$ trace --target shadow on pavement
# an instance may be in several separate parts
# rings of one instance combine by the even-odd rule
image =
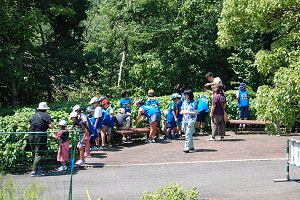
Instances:
[[[195,152],[216,152],[219,150],[213,149],[196,149]]]

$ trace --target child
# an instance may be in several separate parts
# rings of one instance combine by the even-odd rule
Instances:
[[[159,110],[153,107],[143,105],[145,104],[143,100],[139,100],[136,104],[139,109],[138,111],[138,115],[135,121],[135,123],[136,125],[139,121],[142,115],[144,116],[141,121],[143,121],[147,118],[149,119],[150,131],[149,138],[144,141],[147,143],[155,143],[155,141],[154,139],[156,135],[157,129],[157,127],[161,119],[161,115]]]
[[[99,105],[100,99],[96,98],[98,97],[93,97],[89,103],[90,105],[91,103],[93,107],[95,111],[94,110],[94,115],[92,117],[92,123],[94,127],[97,131],[99,136],[95,139],[96,146],[92,147],[91,150],[94,151],[98,151],[100,147],[100,133],[103,140],[105,138],[105,134],[104,137],[101,133],[102,123],[103,122],[102,117],[102,109]]]
[[[194,96],[192,91],[190,90],[185,90],[184,93],[186,101],[183,102],[181,114],[183,114],[183,127],[185,135],[185,144],[183,152],[188,153],[189,153],[190,150],[194,150],[193,142],[192,137],[195,132],[195,128],[194,126],[196,121],[197,109],[197,103],[194,99]]]
[[[89,135],[91,135],[91,131],[90,133],[91,128],[90,125],[92,126],[90,122],[89,124],[89,120],[88,118],[85,114],[84,115],[82,110],[80,106],[81,105],[75,105],[73,108],[73,112],[77,112],[78,116],[78,118],[82,120],[86,126],[89,132]],[[86,157],[90,156],[90,140],[87,140],[87,143],[85,147],[85,151],[84,156]]]
[[[148,93],[148,98],[149,96],[148,100],[147,100],[145,105],[148,106],[150,106],[156,109],[161,113],[160,109],[160,105],[158,100],[154,97],[155,95],[155,94],[154,90],[149,90]]]
[[[85,160],[84,155],[85,149],[87,142],[90,138],[89,139],[89,134],[88,130],[86,126],[82,120],[81,118],[78,118],[78,114],[76,112],[72,112],[71,114],[70,112],[70,118],[74,123],[73,128],[75,128],[79,129],[79,139],[78,146],[77,146],[79,150],[80,158],[75,164],[79,166],[83,166],[85,164]]]
[[[119,108],[118,112],[116,116],[114,116],[114,121],[116,124],[117,128],[121,130],[125,130],[130,128],[131,118],[131,113],[127,112],[125,115],[125,109],[123,108]],[[126,141],[127,139],[123,134],[122,141]]]
[[[241,83],[240,84],[240,88],[237,92],[236,94],[236,98],[238,102],[238,106],[240,111],[240,120],[246,120],[248,119],[248,115],[249,111],[248,112],[249,104],[249,95],[247,90],[246,89],[247,84],[243,82]],[[246,129],[246,124],[240,124],[240,128]]]
[[[226,98],[223,92],[223,90],[222,86],[218,85],[214,85],[216,86],[213,86],[214,97],[213,97],[211,113],[210,112],[212,131],[212,135],[210,139],[207,140],[210,141],[214,141],[217,134],[219,133],[220,135],[220,141],[222,141],[224,140],[225,132],[225,125],[224,116],[226,105]]]
[[[112,134],[112,129],[114,126],[114,118],[113,120],[114,114],[113,109],[110,105],[109,102],[110,101],[106,99],[102,101],[102,106],[104,109],[105,117],[103,118],[104,120],[103,124],[103,128],[102,128],[105,133],[106,133],[107,137],[107,147],[111,148],[112,146],[111,142]],[[103,145],[103,142],[102,143]]]
[[[178,121],[176,123],[178,134],[179,137],[183,136],[182,135],[182,123],[183,115],[179,112],[181,112],[181,108],[184,101],[186,100],[184,96],[184,87],[180,84],[176,84],[174,87],[174,89],[176,92],[177,93],[181,96],[181,99],[175,104],[177,104],[178,112],[178,118],[177,116]]]
[[[122,99],[120,101],[120,108],[121,108],[125,109],[125,113],[131,113],[131,102],[130,98],[128,98],[129,95],[127,90],[123,90],[122,92],[121,90],[121,95]]]
[[[53,132],[52,135],[55,139],[60,139],[59,149],[58,152],[57,157],[57,161],[61,162],[62,166],[58,168],[58,171],[66,171],[68,168],[66,164],[67,160],[68,162],[69,147],[70,143],[69,142],[69,133],[66,129],[67,125],[67,122],[64,120],[62,120],[58,123],[60,131],[55,135]]]
[[[175,139],[175,131],[176,123],[178,120],[177,115],[178,117],[178,110],[176,102],[178,102],[180,98],[180,94],[179,96],[177,93],[173,93],[171,97],[172,98],[172,102],[171,102],[168,110],[167,121],[167,137],[170,136],[170,132],[171,134],[171,139]]]
[[[199,129],[201,123],[201,128],[200,133],[203,134],[204,132],[206,118],[208,114],[209,108],[209,101],[205,95],[201,95],[198,102],[198,109],[197,120],[196,129],[200,130]]]

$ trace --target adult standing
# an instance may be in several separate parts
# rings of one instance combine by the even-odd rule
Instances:
[[[46,112],[50,109],[46,103],[47,102],[41,102],[38,107],[36,113],[30,117],[29,121],[29,125],[28,128],[30,129],[29,140],[30,146],[33,153],[34,158],[33,165],[33,170],[31,174],[32,177],[41,176],[43,175],[38,169],[41,160],[44,155],[47,148],[47,132],[48,128],[54,128],[53,120],[52,119]]]
[[[213,92],[208,90],[208,88],[210,85],[212,89],[215,86],[222,86],[223,90],[224,88],[224,86],[222,80],[218,77],[214,77],[213,73],[211,72],[207,72],[205,76],[210,83],[205,84],[205,88],[206,92],[211,93],[209,94],[213,94]]]
[[[213,98],[212,105],[211,114],[210,112],[212,130],[212,134],[211,138],[208,139],[208,141],[212,141],[216,140],[216,136],[219,132],[220,136],[220,141],[224,140],[225,132],[225,124],[224,117],[226,105],[226,98],[223,92],[223,90],[222,86],[218,85],[215,85],[213,88],[213,93],[215,94]]]

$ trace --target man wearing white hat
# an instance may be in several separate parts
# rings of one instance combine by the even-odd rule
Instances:
[[[41,102],[38,107],[36,113],[30,117],[29,122],[29,126],[30,132],[38,132],[29,134],[29,140],[32,152],[33,152],[34,159],[33,166],[33,170],[31,174],[32,177],[40,176],[44,175],[42,173],[37,170],[39,166],[41,159],[44,154],[46,149],[47,149],[46,142],[47,144],[47,133],[48,128],[54,128],[53,119],[45,112],[50,109],[47,105],[46,102]]]

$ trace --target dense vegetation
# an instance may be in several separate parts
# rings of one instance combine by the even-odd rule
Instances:
[[[121,89],[129,89],[132,95],[145,95],[148,89],[155,89],[157,96],[170,95],[176,82],[196,91],[201,91],[206,80],[204,76],[206,72],[211,71],[222,79],[228,89],[235,89],[241,81],[247,82],[250,90],[257,91],[256,112],[258,119],[271,121],[285,126],[289,129],[299,120],[300,78],[300,52],[299,48],[300,30],[300,6],[298,0],[160,0],[71,0],[55,1],[3,0],[0,4],[0,94],[1,107],[16,107],[29,105],[43,101],[52,102],[81,100],[99,94],[110,96],[116,99]]]

